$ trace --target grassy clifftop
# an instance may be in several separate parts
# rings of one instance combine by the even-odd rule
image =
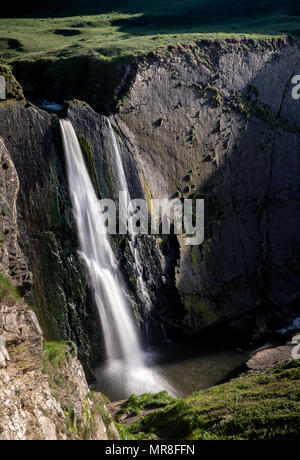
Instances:
[[[140,54],[168,45],[174,45],[203,38],[220,38],[243,35],[249,35],[253,37],[267,37],[288,34],[296,36],[300,34],[299,20],[300,10],[297,2],[293,0],[288,1],[276,0],[270,2],[266,0],[184,0],[186,1],[170,0],[163,2],[156,0],[120,0],[108,1],[92,0],[88,2],[82,0],[66,1],[61,2],[51,1],[42,2],[28,1],[25,9],[21,2],[20,9],[15,6],[6,12],[10,17],[0,20],[0,58],[5,61],[19,58],[34,59],[46,56],[63,57],[70,57],[82,54],[92,54],[104,60],[111,60],[124,56]]]
[[[273,370],[259,374],[247,374],[225,384],[203,391],[197,392],[186,398],[171,401],[167,394],[152,396],[131,397],[124,405],[119,414],[119,429],[123,439],[167,439],[178,440],[182,439],[195,440],[291,440],[300,438],[300,360],[292,361]],[[153,409],[159,405],[161,409],[152,412],[136,421],[136,415],[145,410]],[[130,416],[134,417],[134,423],[130,425]],[[124,422],[124,413],[129,419]]]

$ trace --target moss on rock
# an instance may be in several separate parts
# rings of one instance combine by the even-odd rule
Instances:
[[[22,88],[21,86],[15,78],[9,66],[4,65],[0,65],[0,75],[1,75],[5,78],[6,84],[6,96],[8,100],[12,100],[23,101],[25,100]],[[5,103],[5,101],[0,103]]]
[[[99,198],[101,195],[99,182],[95,166],[95,162],[93,154],[92,154],[90,146],[87,140],[79,133],[77,133],[77,136],[80,144],[89,173],[96,192]]]
[[[21,301],[21,299],[16,289],[12,284],[4,275],[0,273],[0,302],[4,302],[7,304],[13,304],[17,303]]]

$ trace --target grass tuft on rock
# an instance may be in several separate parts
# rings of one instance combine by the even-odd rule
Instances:
[[[43,373],[47,374],[51,376],[56,372],[56,370],[64,366],[68,358],[69,351],[69,347],[66,342],[44,342],[43,347]]]
[[[9,280],[2,274],[0,274],[0,302],[2,303],[15,304],[21,301],[20,295],[18,294],[17,290]]]
[[[156,394],[145,394],[141,396],[132,395],[124,404],[120,410],[117,415],[117,419],[120,420],[124,415],[128,415],[132,416],[140,414],[144,410],[148,409],[161,408],[166,406],[174,400],[170,397],[166,391]]]

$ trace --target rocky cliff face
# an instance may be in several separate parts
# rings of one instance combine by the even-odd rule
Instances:
[[[18,236],[19,238],[18,218],[16,205],[19,189],[19,179],[16,170],[8,152],[2,139],[0,137],[0,176],[1,192],[0,196],[1,218],[1,231],[0,236],[1,240],[0,255],[1,270],[7,276],[14,280],[16,286],[25,292],[31,285],[31,275],[28,269],[27,263],[19,245]]]
[[[57,290],[59,281],[66,290],[61,271],[56,271],[67,257],[58,234],[51,227],[53,216],[51,193],[61,196],[57,188],[53,190],[53,175],[58,174],[58,165],[53,171],[51,161],[51,150],[53,146],[50,139],[49,150],[43,150],[43,142],[26,146],[26,141],[16,135],[10,137],[11,132],[7,127],[6,136],[19,168],[18,173],[4,142],[0,139],[0,168],[1,191],[0,195],[1,215],[1,247],[0,258],[1,264],[0,285],[0,440],[38,440],[94,439],[101,440],[118,439],[118,434],[105,407],[106,400],[101,394],[91,395],[83,368],[77,357],[77,346],[73,343],[47,343],[43,352],[43,334],[35,314],[21,299],[15,287],[22,295],[32,291],[36,309],[39,313],[46,332],[52,339],[56,332],[51,329],[51,322],[61,320],[58,338],[71,338],[74,334],[81,349],[81,358],[86,365],[93,355],[91,351],[92,338],[83,343],[77,339],[77,334],[84,334],[85,325],[79,321],[71,325],[59,310],[52,311],[52,307],[57,305],[56,291],[47,294],[50,284]],[[23,103],[17,104],[11,102],[0,108],[1,114],[16,122],[15,127],[19,126],[27,136],[26,123],[21,123],[19,117],[24,120],[28,109]],[[30,108],[29,115],[43,139],[45,135],[45,119],[52,120],[46,115]],[[50,267],[48,257],[56,258],[57,254],[54,250],[60,251],[60,259],[55,266]],[[40,304],[45,295],[54,297],[49,303],[49,310]],[[29,270],[21,245],[25,248],[33,274]],[[49,251],[37,251],[49,242]],[[51,196],[42,198],[47,185]],[[40,264],[48,268],[46,272],[40,271]],[[39,281],[46,290],[38,291]],[[17,212],[17,199],[23,212]],[[44,163],[40,160],[44,152]],[[20,170],[23,178],[19,182]],[[89,315],[85,309],[85,319]],[[47,181],[50,173],[50,185]],[[60,209],[57,203],[58,217]],[[72,256],[76,256],[75,247]],[[39,114],[41,119],[35,119]]]
[[[299,187],[298,180],[300,165],[299,151],[300,133],[299,103],[291,98],[291,80],[294,75],[300,73],[300,45],[286,40],[272,40],[263,44],[242,40],[221,42],[201,42],[149,55],[140,61],[128,94],[116,119],[123,138],[132,144],[137,164],[144,177],[144,190],[153,197],[205,198],[206,227],[204,245],[197,247],[185,247],[183,238],[179,239],[180,255],[176,269],[176,288],[182,304],[183,328],[190,333],[227,319],[235,332],[251,325],[251,336],[245,334],[245,340],[253,339],[275,327],[280,318],[288,315],[289,309],[299,305],[299,258],[300,244],[298,228],[299,222]]]
[[[151,314],[147,316],[149,335],[148,339],[152,342],[160,341],[165,336],[160,324],[165,324],[178,332],[177,321],[182,315],[179,298],[175,286],[175,267],[179,251],[179,246],[175,238],[164,237],[160,238],[145,235],[138,238],[137,245],[143,265],[143,274],[154,309]],[[88,167],[96,189],[100,197],[118,199],[118,194],[121,189],[117,175],[118,165],[108,118],[98,114],[87,104],[76,102],[68,103],[67,110],[67,115],[74,127],[80,140]],[[110,118],[123,165],[129,192],[132,198],[149,198],[143,173],[139,165],[135,146],[131,139],[131,134],[125,124],[115,116]],[[132,308],[136,313],[137,320],[143,328],[144,309],[137,290],[135,261],[129,247],[128,238],[122,235],[115,235],[111,240],[121,267],[131,300]]]
[[[97,440],[118,439],[118,434],[106,411],[105,405],[101,396],[91,397],[83,369],[77,358],[71,355],[67,355],[64,361],[57,364],[55,368],[48,363],[42,353],[42,333],[35,314],[25,305],[18,303],[12,305],[1,302],[0,308],[0,440],[42,440],[93,439]],[[51,375],[46,374],[50,369]]]
[[[227,324],[231,333],[250,330],[251,334],[242,333],[246,341],[255,340],[280,324],[297,307],[299,298],[299,250],[298,221],[299,118],[298,103],[291,98],[291,77],[299,72],[299,45],[288,40],[272,40],[259,43],[247,40],[231,41],[222,42],[204,41],[151,54],[127,64],[121,84],[117,87],[115,99],[119,101],[119,112],[111,118],[124,166],[131,196],[141,198],[205,198],[205,243],[198,247],[186,247],[184,237],[141,237],[139,243],[144,269],[143,275],[153,304],[152,331],[160,331],[157,320],[178,333],[194,333],[216,324]],[[6,68],[10,101],[0,104],[0,129],[3,164],[13,161],[19,181],[19,194],[16,202],[17,177],[13,180],[6,199],[16,203],[15,212],[2,216],[2,234],[12,227],[2,248],[2,267],[27,294],[28,299],[35,309],[46,337],[70,339],[78,344],[80,357],[87,369],[101,357],[101,333],[86,271],[77,254],[78,243],[74,229],[56,117],[27,104],[20,88]],[[116,197],[117,185],[113,172],[114,154],[107,119],[82,102],[75,101],[67,105],[67,113],[77,132],[98,196]],[[131,293],[134,308],[138,303],[133,262],[126,238],[116,237],[113,242]],[[6,184],[15,169],[4,166],[1,173]],[[18,265],[7,258],[13,246]],[[19,250],[25,254],[21,263]],[[20,274],[14,274],[17,265]],[[127,98],[122,97],[128,88]]]
[[[13,93],[10,89],[10,84],[14,89],[18,87],[12,75],[6,76],[8,84],[8,94],[14,94],[14,99],[10,98],[6,101],[0,104],[1,200],[2,211],[0,216],[1,228],[1,268],[26,295],[27,301],[34,307],[46,338],[53,340],[73,340],[78,344],[80,357],[90,375],[92,365],[101,358],[101,337],[98,325],[98,316],[89,287],[89,282],[84,265],[80,261],[77,251],[78,245],[70,207],[62,153],[60,145],[57,118],[26,103],[18,93]]]

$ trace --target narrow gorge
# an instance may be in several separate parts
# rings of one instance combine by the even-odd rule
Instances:
[[[14,416],[0,413],[0,436],[9,439],[63,439],[81,437],[89,419],[84,410],[86,404],[94,423],[87,436],[92,439],[116,439],[120,436],[107,409],[108,402],[103,393],[115,401],[127,399],[133,394],[168,392],[171,397],[182,397],[225,381],[259,347],[280,338],[278,331],[288,327],[300,314],[300,215],[299,211],[300,191],[300,102],[292,97],[292,77],[300,74],[300,44],[288,37],[259,40],[248,38],[197,41],[165,48],[121,61],[108,75],[98,76],[98,63],[91,57],[78,63],[74,77],[64,59],[56,65],[45,59],[34,63],[23,61],[0,66],[0,73],[6,80],[6,99],[0,102],[0,262],[5,294],[0,303],[0,356],[0,388],[4,391],[11,378],[20,383],[20,390],[9,383],[10,396],[14,401]],[[205,199],[205,239],[201,246],[186,246],[185,235],[105,235],[101,230],[105,223],[98,204],[101,198],[117,200],[121,190],[128,199],[144,199],[150,205],[151,199]],[[66,344],[63,361],[71,389],[62,393],[58,381],[51,384],[53,350],[46,347],[52,343]],[[172,374],[169,353],[181,353],[185,347],[203,354],[198,371],[181,355],[182,372],[175,367],[180,386]],[[42,384],[30,408],[21,404],[22,392],[35,377]],[[181,436],[169,425],[168,406],[162,417],[170,437],[159,423],[155,435],[160,439],[177,439]],[[76,425],[76,431],[62,429],[66,419]],[[209,378],[202,376],[213,361],[215,368]],[[143,420],[139,429],[143,434],[151,431]],[[194,387],[186,383],[186,372],[190,372]],[[85,69],[84,79],[77,80],[77,73]],[[46,364],[50,382],[41,371]],[[55,101],[58,106],[51,109],[46,101]],[[42,398],[47,400],[47,414],[43,410]],[[55,68],[55,86],[49,67]],[[156,426],[155,414],[148,419]],[[65,70],[70,83],[65,86]],[[42,340],[46,342],[43,359]],[[28,414],[33,411],[34,423]]]

